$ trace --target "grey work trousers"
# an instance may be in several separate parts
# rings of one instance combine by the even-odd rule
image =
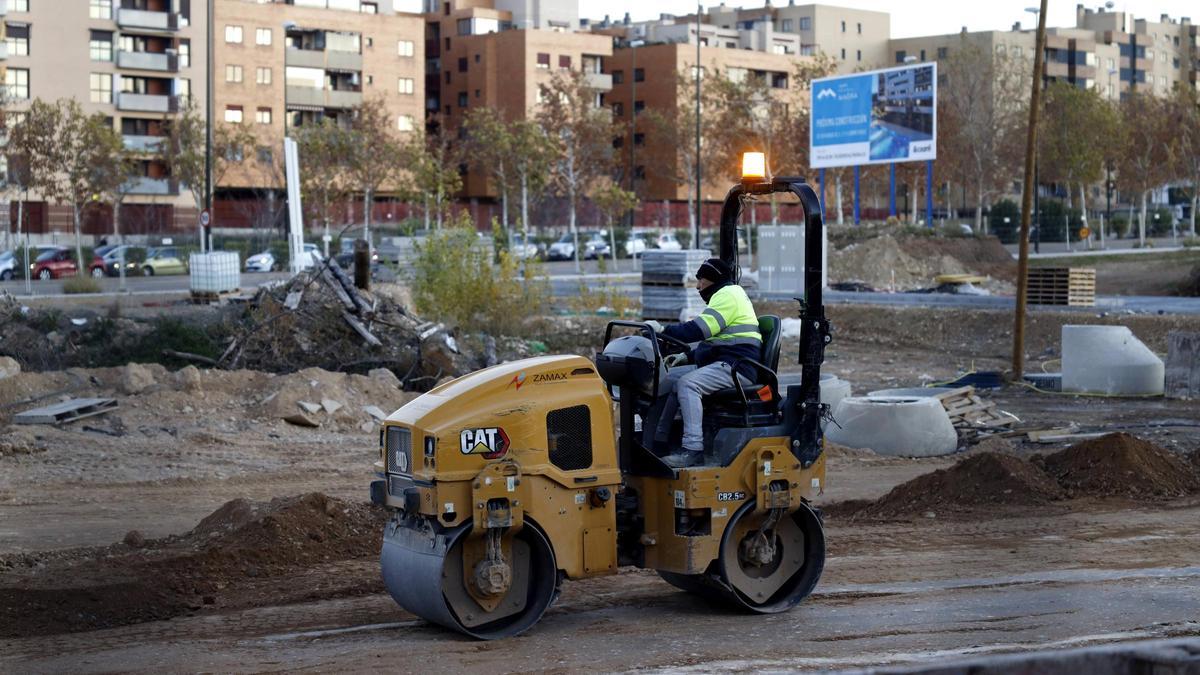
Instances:
[[[644,444],[649,447],[656,441],[664,444],[668,439],[674,418],[678,411],[682,411],[683,425],[682,448],[686,451],[703,451],[703,413],[702,396],[733,386],[730,363],[716,362],[703,367],[693,365],[677,366],[668,371],[665,382],[660,382],[660,399],[651,410],[643,430]],[[743,386],[752,386],[752,382],[739,373],[738,380]]]

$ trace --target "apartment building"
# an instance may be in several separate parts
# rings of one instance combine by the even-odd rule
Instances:
[[[219,123],[248,125],[260,142],[254,153],[245,153],[218,178],[214,220],[222,227],[270,226],[283,210],[263,205],[264,200],[282,206],[279,192],[283,187],[282,142],[287,129],[328,119],[344,124],[363,100],[382,99],[400,133],[415,131],[422,122],[424,97],[423,38],[425,22],[422,15],[397,11],[393,0],[216,0],[214,11],[214,117]]]
[[[647,122],[639,123],[647,111],[656,111],[667,119],[676,119],[678,106],[691,110],[695,90],[691,86],[698,60],[693,31],[691,44],[675,42],[637,46],[621,45],[607,63],[614,87],[607,99],[613,110],[615,122],[627,129],[625,136],[617,141],[618,151],[627,190],[631,174],[635,191],[643,201],[682,200],[687,198],[687,186],[673,179],[671,175],[680,173],[663,167],[677,160],[676,148],[667,140],[657,137]],[[798,60],[811,57],[709,46],[700,45],[701,81],[709,73],[721,73],[734,80],[756,77],[768,82],[772,90],[780,94],[797,93],[794,72]],[[728,176],[713,176],[703,180],[701,194],[704,199],[720,199],[728,188]]]
[[[153,156],[171,120],[189,98],[202,108],[204,104],[205,16],[185,0],[7,0],[0,4],[7,38],[0,46],[8,101],[7,123],[19,122],[22,110],[33,100],[76,99],[87,113],[103,113],[122,136],[126,148],[141,154],[139,174],[121,211],[123,232],[155,232],[190,227],[196,222],[197,208],[187,190],[183,190]],[[47,202],[33,193],[25,206],[26,230],[36,233],[72,231],[71,208]],[[112,231],[111,210],[89,208],[83,230],[98,236]],[[16,205],[12,206],[10,220],[15,221]]]
[[[1076,27],[1047,27],[1043,72],[1044,80],[1066,82],[1085,89],[1095,89],[1106,98],[1116,101],[1134,91],[1165,96],[1179,83],[1197,88],[1197,71],[1200,67],[1200,40],[1197,36],[1197,26],[1186,17],[1176,20],[1165,15],[1157,22],[1135,19],[1130,14],[1102,9],[1093,10],[1078,5]],[[1036,47],[1035,29],[1017,23],[1008,31],[981,31],[890,40],[891,65],[901,64],[911,60],[920,62],[944,59],[966,41],[985,51],[1023,62],[1033,59]]]
[[[499,110],[507,119],[524,119],[536,111],[542,85],[548,84],[555,73],[570,71],[582,72],[589,87],[595,92],[597,107],[612,86],[611,76],[606,73],[604,61],[612,55],[612,37],[579,31],[578,4],[572,0],[432,0],[427,4],[426,51],[426,108],[431,120],[457,130],[471,108],[486,106]],[[464,175],[463,196],[471,198],[495,196],[484,176],[469,170]]]
[[[839,73],[845,73],[881,67],[888,61],[887,42],[890,36],[890,15],[886,13],[818,4],[774,6],[769,3],[757,8],[730,7],[723,2],[701,15],[699,38],[702,46],[763,52],[780,55],[814,56],[824,54],[833,59]],[[593,31],[615,35],[627,41],[642,40],[648,43],[669,42],[694,42],[696,15],[661,15],[658,20],[631,22],[627,13],[622,21],[612,22],[609,18],[589,24]]]

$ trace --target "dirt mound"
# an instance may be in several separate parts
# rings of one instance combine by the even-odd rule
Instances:
[[[1062,491],[1052,478],[1030,463],[1011,455],[989,452],[982,452],[968,457],[949,468],[922,475],[892,489],[888,494],[858,510],[856,517],[878,519],[917,516],[930,512],[969,510],[973,507],[1000,505],[1019,505],[1043,503],[1062,497]]]
[[[104,548],[80,550],[43,558],[0,559],[0,569],[36,568],[36,574],[14,575],[18,584],[0,575],[0,638],[96,629],[172,617],[214,604],[224,609],[257,605],[253,591],[301,568],[377,556],[386,512],[371,505],[349,503],[316,492],[262,503],[239,499],[224,504],[184,535],[137,542],[136,548],[127,541]],[[290,594],[297,600],[311,596],[313,588],[270,588],[269,601],[286,602]]]
[[[891,235],[884,235],[846,246],[829,254],[829,276],[832,283],[859,281],[880,290],[909,290],[934,286],[934,277],[945,274],[976,274],[999,277],[983,284],[985,288],[999,292],[1009,290],[1009,280],[1013,275],[1011,257],[998,241],[988,238],[895,237]]]
[[[1045,468],[1071,496],[1123,497],[1140,498],[1175,498],[1200,490],[1200,480],[1185,460],[1154,444],[1125,433],[1114,433],[1099,438],[1087,440],[1040,459]]]

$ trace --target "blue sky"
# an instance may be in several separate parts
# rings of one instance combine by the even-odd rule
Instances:
[[[907,37],[958,32],[964,25],[970,30],[1003,30],[1020,20],[1025,26],[1035,26],[1034,15],[1025,12],[1025,7],[1037,7],[1037,0],[998,0],[990,2],[965,2],[961,0],[911,0],[907,2],[892,0],[838,0],[826,4],[890,12],[892,37]],[[688,0],[640,0],[636,2],[622,2],[610,0],[579,0],[581,17],[601,20],[606,13],[616,20],[629,11],[634,21],[655,18],[661,13],[686,14],[695,11],[696,3]],[[1193,22],[1200,22],[1200,4],[1193,0],[1165,0],[1154,2],[1139,1],[1135,2],[1114,1],[1114,10],[1131,12],[1138,18],[1155,19],[1165,12],[1177,20],[1182,16],[1190,16]],[[1055,0],[1049,3],[1048,26],[1074,26],[1076,1]],[[729,6],[762,7],[763,0],[739,3],[734,0],[725,0]],[[1094,0],[1083,3],[1088,7],[1099,8],[1104,2]],[[706,8],[718,4],[717,0],[703,3]],[[786,4],[787,0],[772,0],[777,5]],[[798,0],[796,4],[808,4]]]

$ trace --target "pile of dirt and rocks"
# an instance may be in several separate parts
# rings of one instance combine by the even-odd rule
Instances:
[[[864,506],[854,515],[871,519],[920,515],[930,512],[956,511],[980,507],[1025,504],[1042,504],[1062,497],[1062,491],[1052,478],[1028,462],[1011,455],[989,452],[983,452],[969,456],[951,467],[923,475],[893,488],[888,494]]]
[[[254,606],[258,601],[255,591],[270,586],[270,605],[309,597],[313,590],[272,586],[272,580],[303,569],[378,556],[379,538],[386,519],[386,511],[368,504],[354,504],[316,493],[258,503],[240,499],[226,503],[184,535],[148,540],[135,531],[126,535],[123,542],[108,547],[0,557],[0,637],[16,637],[96,629],[169,618],[211,606],[223,608]],[[378,591],[376,582],[358,592]]]
[[[932,287],[936,276],[951,274],[969,274],[989,277],[981,286],[993,292],[1007,293],[1012,291],[1013,263],[1006,249],[993,238],[946,238],[884,235],[850,244],[843,248],[829,252],[829,278],[831,283],[859,282],[879,290],[910,290]]]
[[[1200,479],[1187,461],[1156,445],[1126,433],[1114,433],[1098,438],[1086,440],[1063,450],[1036,460],[1067,492],[1068,496],[1119,497],[1136,498],[1173,498],[1187,495],[1200,489]]]
[[[1150,501],[1184,497],[1200,491],[1200,450],[1182,458],[1149,442],[1125,433],[1115,433],[1082,442],[1047,456],[1036,455],[1028,461],[1003,451],[973,451],[953,466],[922,475],[898,486],[877,500],[848,502],[832,505],[826,510],[840,516],[877,520],[972,512],[985,507],[1016,507],[1081,497],[1122,498]]]

